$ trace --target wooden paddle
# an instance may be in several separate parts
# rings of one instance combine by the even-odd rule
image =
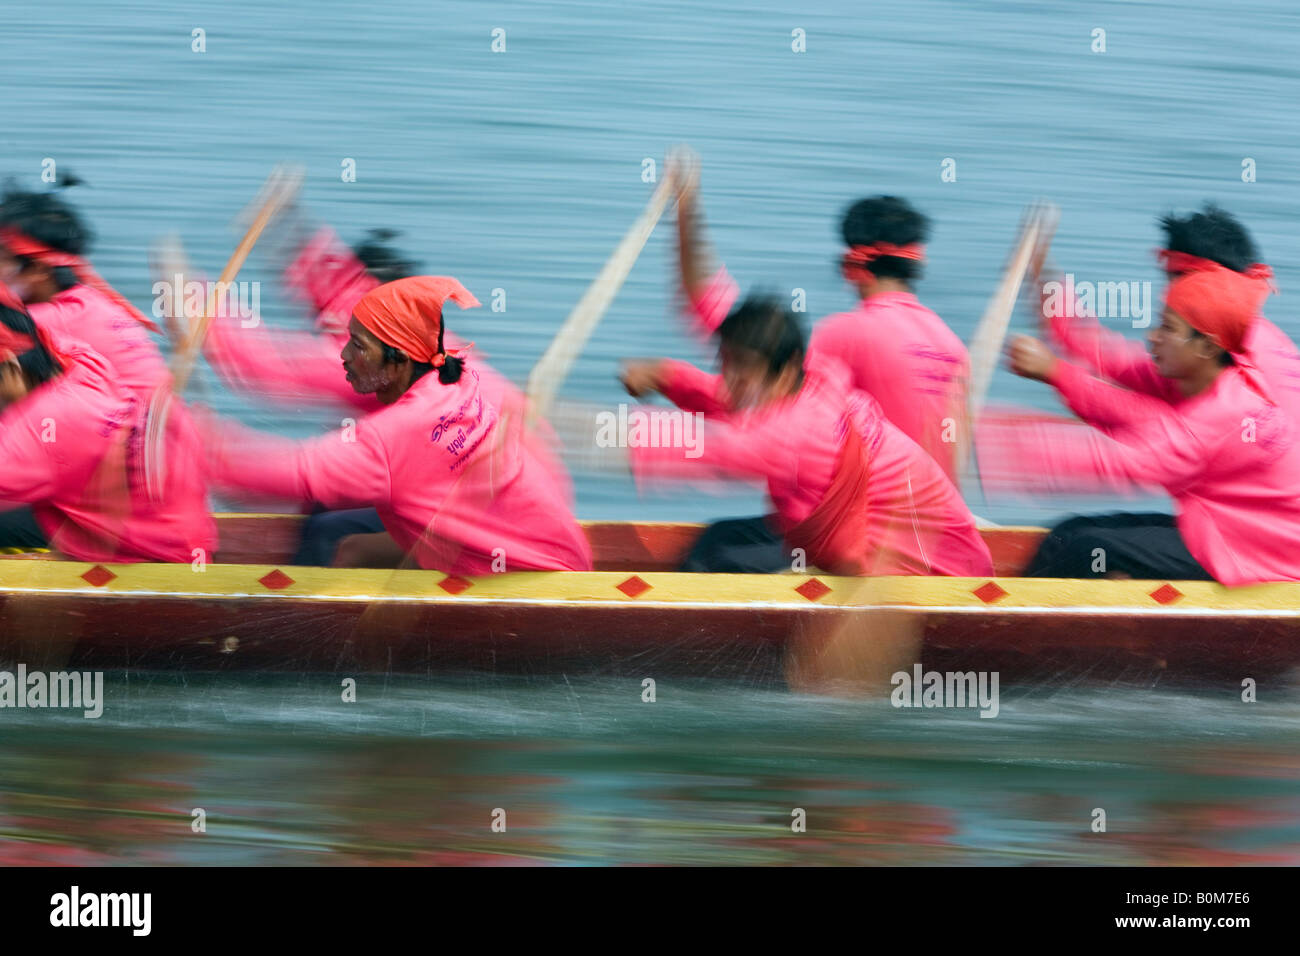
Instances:
[[[1001,279],[986,307],[969,346],[971,368],[967,399],[966,422],[959,435],[958,460],[963,476],[962,485],[969,487],[972,482],[978,483],[977,471],[974,467],[972,431],[983,410],[994,373],[1001,359],[1005,340],[1025,276],[1036,256],[1040,259],[1047,254],[1042,242],[1049,242],[1060,214],[1056,206],[1037,201],[1028,208],[1022,220],[1019,235]]]
[[[654,228],[675,193],[676,179],[674,168],[670,166],[654,191],[645,209],[625,235],[604,266],[575,306],[528,377],[526,391],[529,407],[526,420],[530,426],[546,414],[575,361],[624,282]]]
[[[1046,226],[1055,229],[1048,220],[1055,208],[1036,202],[1026,211],[1017,240],[999,283],[989,301],[969,346],[971,366],[968,405],[972,419],[977,418],[987,396],[994,372],[1000,361],[1006,336],[1023,281],[1039,243],[1039,236]]]
[[[165,434],[173,395],[183,394],[214,317],[219,293],[233,282],[259,238],[276,213],[293,199],[301,183],[301,170],[278,165],[272,172],[260,193],[262,200],[259,211],[229,259],[216,284],[211,288],[204,311],[174,358],[171,367],[172,383],[170,388],[159,388],[154,394],[148,410],[144,454],[144,472],[147,492],[153,500],[160,500],[163,494],[165,467]]]
[[[204,312],[184,346],[174,358],[171,371],[173,378],[172,392],[179,395],[183,393],[214,317],[219,291],[233,282],[263,232],[277,212],[292,201],[301,185],[302,175],[301,170],[284,166],[276,166],[259,194],[262,198],[259,210],[230,257],[217,282],[210,291]]]

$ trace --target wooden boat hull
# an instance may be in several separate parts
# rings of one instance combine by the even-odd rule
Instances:
[[[0,660],[36,667],[211,669],[242,668],[350,673],[469,669],[513,673],[619,672],[646,678],[682,674],[770,681],[789,675],[792,653],[819,655],[828,636],[877,653],[876,669],[907,667],[919,659],[927,669],[999,671],[1006,677],[1148,681],[1173,677],[1231,681],[1273,679],[1300,665],[1300,583],[1233,589],[1203,582],[1061,581],[1013,577],[1042,536],[1037,528],[988,532],[1001,576],[994,578],[842,578],[817,574],[695,575],[670,571],[698,531],[694,525],[592,524],[587,526],[601,570],[584,573],[514,573],[465,580],[434,572],[300,568],[268,563],[212,564],[200,571],[184,565],[94,565],[52,560],[0,559]],[[223,519],[224,556],[271,556],[291,539],[295,518]]]

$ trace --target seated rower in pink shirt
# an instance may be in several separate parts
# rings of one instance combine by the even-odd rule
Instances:
[[[1102,378],[1139,393],[1177,402],[1181,396],[1177,381],[1162,374],[1142,343],[1103,327],[1085,304],[1065,301],[1067,287],[1058,274],[1034,277],[1041,291],[1041,320],[1044,335],[1059,351]],[[1105,442],[1100,434],[1078,435],[1078,428],[997,419],[987,415],[978,425],[977,449],[984,488],[1022,493],[1032,485],[1057,493],[1128,493],[1161,489],[1142,486],[1119,473],[1092,469],[1052,476],[1049,490],[1042,476],[1026,470],[1023,463],[1048,443],[1081,442],[1095,446]],[[1167,215],[1160,220],[1165,242],[1158,255],[1170,281],[1188,273],[1225,268],[1257,280],[1264,289],[1273,271],[1258,261],[1258,250],[1248,232],[1236,218],[1210,203],[1200,211],[1184,216]],[[1283,331],[1260,315],[1253,316],[1242,347],[1246,358],[1259,372],[1271,396],[1293,421],[1300,422],[1300,352]],[[1079,449],[1077,453],[1086,460],[1100,460],[1105,453]]]
[[[388,243],[394,234],[384,230],[372,230],[366,241],[349,249],[332,229],[323,226],[301,245],[283,272],[287,286],[308,304],[316,316],[314,332],[268,328],[259,322],[249,323],[232,314],[216,315],[205,341],[205,357],[228,386],[263,399],[291,404],[328,402],[339,403],[367,413],[382,407],[375,394],[355,391],[339,373],[339,352],[349,340],[348,326],[354,305],[377,286],[412,275],[417,267]],[[305,522],[300,545],[291,563],[302,565],[330,566],[342,541],[351,535],[383,533],[384,525],[374,508],[325,510],[317,509]],[[524,408],[523,393],[477,355],[474,365],[484,397],[499,410]],[[543,422],[529,440],[550,471],[565,483],[565,495],[573,494],[548,427]],[[456,351],[466,344],[450,331],[443,332],[447,349]]]
[[[846,247],[841,271],[861,300],[855,309],[825,317],[815,327],[808,346],[810,368],[831,359],[847,366],[853,387],[873,395],[889,420],[935,459],[951,481],[958,481],[957,436],[966,426],[969,355],[963,343],[939,316],[919,302],[912,285],[921,276],[930,221],[904,199],[878,195],[852,203],[841,219],[840,232]],[[715,331],[736,300],[739,289],[724,268],[714,266],[706,241],[697,199],[698,177],[686,174],[677,206],[680,274],[693,314],[705,333]]]
[[[33,323],[17,298],[0,285],[0,500],[29,503],[30,511],[0,515],[0,546],[49,547],[75,560],[98,562],[168,561],[188,563],[211,560],[217,545],[216,526],[208,510],[198,437],[183,407],[177,404],[169,415],[164,444],[166,468],[159,495],[145,492],[142,466],[147,408],[101,356],[79,341],[63,340]]]
[[[93,235],[75,210],[56,192],[30,192],[7,188],[0,200],[0,278],[24,304],[25,308],[45,332],[62,340],[82,342],[112,366],[115,383],[130,390],[146,408],[156,388],[170,382],[170,373],[152,334],[158,327],[103,280],[83,256]],[[31,509],[0,500],[0,525],[7,527],[12,538],[36,547],[44,536]],[[79,181],[63,174],[57,186],[70,187]]]
[[[886,418],[874,398],[851,387],[842,368],[805,366],[805,343],[797,318],[774,299],[750,298],[734,309],[717,328],[722,375],[710,375],[686,363],[668,360],[632,363],[624,369],[624,385],[636,397],[657,390],[685,412],[703,414],[701,440],[693,448],[631,447],[631,466],[639,482],[662,477],[681,479],[685,469],[697,469],[702,476],[757,479],[765,483],[776,513],[766,518],[718,522],[702,533],[682,570],[761,573],[792,569],[792,548],[803,549],[808,564],[830,573],[853,575],[901,574],[979,576],[993,574],[991,557],[963,500],[934,460]]]
[[[381,406],[374,395],[356,393],[338,373],[338,353],[346,344],[353,305],[379,285],[416,274],[417,267],[386,242],[394,234],[374,229],[366,241],[350,249],[331,228],[322,227],[305,242],[283,271],[286,285],[311,308],[315,316],[315,332],[268,328],[260,322],[252,323],[232,314],[216,315],[204,344],[204,356],[227,385],[244,393],[283,404],[332,402],[370,413]],[[485,395],[498,407],[523,398],[517,387],[478,356],[475,363]],[[466,343],[448,331],[444,342],[450,350],[459,349]]]
[[[1104,434],[1101,442],[1043,446],[1024,458],[1021,467],[1044,482],[1081,473],[1160,485],[1173,497],[1178,515],[1126,514],[1075,518],[1053,529],[1026,571],[1027,576],[1060,577],[1114,576],[1147,579],[1212,579],[1229,586],[1300,578],[1300,434],[1294,421],[1273,400],[1269,386],[1245,349],[1268,287],[1267,280],[1215,265],[1175,277],[1168,287],[1162,320],[1148,335],[1154,369],[1168,384],[1158,389],[1126,389],[1093,377],[1084,369],[1058,359],[1037,340],[1021,336],[1011,346],[1012,369],[1019,375],[1051,383],[1076,414]]]
[[[552,473],[515,429],[520,416],[503,416],[482,393],[474,367],[444,345],[442,310],[447,298],[466,308],[479,304],[458,281],[445,277],[418,276],[386,284],[367,293],[355,306],[341,357],[347,380],[359,393],[375,394],[382,408],[357,420],[354,431],[345,428],[309,442],[288,441],[212,420],[204,421],[213,480],[224,488],[343,508],[375,507],[391,540],[387,551],[368,551],[367,564],[393,566],[404,553],[424,568],[469,575],[505,570],[590,570],[590,546],[573,516],[562,479]]]

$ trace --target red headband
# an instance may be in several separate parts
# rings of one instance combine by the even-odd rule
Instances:
[[[159,327],[136,308],[123,296],[102,279],[83,257],[53,249],[11,226],[0,227],[0,241],[14,256],[32,259],[48,266],[70,268],[81,282],[98,290],[110,298],[135,319],[154,332],[160,332]]]
[[[1200,332],[1230,353],[1238,355],[1244,351],[1244,340],[1264,298],[1269,294],[1265,281],[1214,264],[1213,268],[1181,274],[1172,279],[1166,291],[1165,299],[1167,306]]]
[[[1175,276],[1227,268],[1214,261],[1186,253],[1163,249],[1157,249],[1156,255],[1166,272]],[[1240,273],[1250,279],[1267,281],[1272,287],[1273,273],[1271,267],[1262,263],[1254,263]]]
[[[481,303],[454,278],[437,276],[418,276],[401,279],[379,286],[368,293],[353,307],[353,317],[383,342],[401,349],[414,361],[428,363],[441,368],[447,355],[460,356],[472,346],[456,350],[439,351],[438,345],[442,324],[442,309],[445,301],[450,300],[465,308],[477,307]]]
[[[901,246],[885,242],[877,242],[869,244],[852,246],[844,256],[845,266],[863,266],[882,257],[893,257],[919,261],[923,261],[925,257],[924,244],[914,243]]]

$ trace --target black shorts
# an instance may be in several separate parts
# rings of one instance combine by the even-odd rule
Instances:
[[[781,536],[766,517],[723,520],[710,525],[697,540],[681,567],[681,571],[727,573],[773,573],[790,569],[792,559]]]
[[[31,508],[24,507],[0,512],[0,547],[19,548],[39,548],[48,547],[48,540],[37,523]]]
[[[1118,573],[1134,579],[1167,580],[1214,580],[1189,552],[1171,515],[1118,513],[1105,515],[1074,517],[1053,528],[1024,572],[1024,577],[1099,578]]]

